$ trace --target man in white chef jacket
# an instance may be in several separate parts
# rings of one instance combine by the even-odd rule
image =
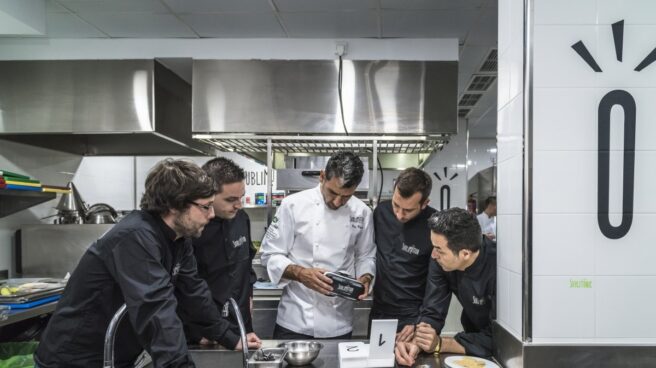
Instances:
[[[477,217],[480,226],[483,234],[489,239],[496,242],[496,218],[497,204],[495,196],[490,196],[485,201],[485,208]]]
[[[364,173],[362,161],[352,153],[339,151],[333,154],[320,174],[320,184],[316,187],[286,197],[279,208],[262,242],[262,262],[267,268],[268,274],[272,282],[284,288],[279,306],[276,324],[273,335],[274,339],[297,339],[324,338],[347,339],[351,337],[355,301],[329,296],[332,291],[331,280],[322,274],[327,271],[344,272],[365,284],[365,292],[359,296],[360,301],[367,296],[375,273],[375,255],[376,249],[373,237],[372,211],[360,199],[352,197]]]

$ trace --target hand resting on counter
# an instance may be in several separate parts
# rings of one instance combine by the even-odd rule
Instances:
[[[249,349],[259,349],[262,344],[261,339],[253,332],[246,334],[247,343]],[[205,338],[202,338],[199,343],[201,345],[218,345],[218,341],[209,340]],[[236,345],[233,350],[238,351],[242,351],[242,343],[240,339]]]

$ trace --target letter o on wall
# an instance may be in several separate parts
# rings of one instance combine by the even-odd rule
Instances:
[[[624,237],[630,229],[632,224],[634,196],[636,113],[636,106],[635,101],[631,94],[623,90],[613,90],[605,95],[600,101],[598,111],[598,182],[597,215],[599,228],[604,236],[611,239],[618,239]],[[622,106],[624,113],[624,130],[622,196],[622,219],[619,226],[614,226],[610,223],[609,209],[610,155],[610,132],[611,108],[616,105]]]

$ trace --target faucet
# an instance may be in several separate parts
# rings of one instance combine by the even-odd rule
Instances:
[[[222,313],[223,317],[228,317],[228,309],[231,305],[237,319],[238,325],[240,330],[242,347],[243,357],[243,367],[246,368],[248,367],[248,344],[244,325],[242,316],[237,303],[233,298],[229,298],[227,302],[224,304]]]
[[[103,368],[114,368],[114,344],[116,331],[127,310],[126,304],[123,304],[117,311],[112,318],[106,331],[104,343],[104,357]],[[236,316],[241,336],[243,359],[243,367],[248,368],[248,343],[246,338],[246,334],[242,316],[237,303],[232,297],[223,305],[223,316],[228,317],[228,309],[231,305]]]
[[[106,331],[104,343],[104,359],[103,368],[114,368],[114,343],[116,331],[121,321],[127,310],[126,304],[123,304],[113,316]]]

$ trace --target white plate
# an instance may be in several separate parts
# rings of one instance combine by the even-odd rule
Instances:
[[[465,358],[469,358],[477,360],[485,363],[484,368],[499,368],[499,366],[493,362],[482,358],[470,356],[449,356],[444,361],[447,366],[453,368],[464,368],[464,366],[457,363],[455,362],[457,361]]]

